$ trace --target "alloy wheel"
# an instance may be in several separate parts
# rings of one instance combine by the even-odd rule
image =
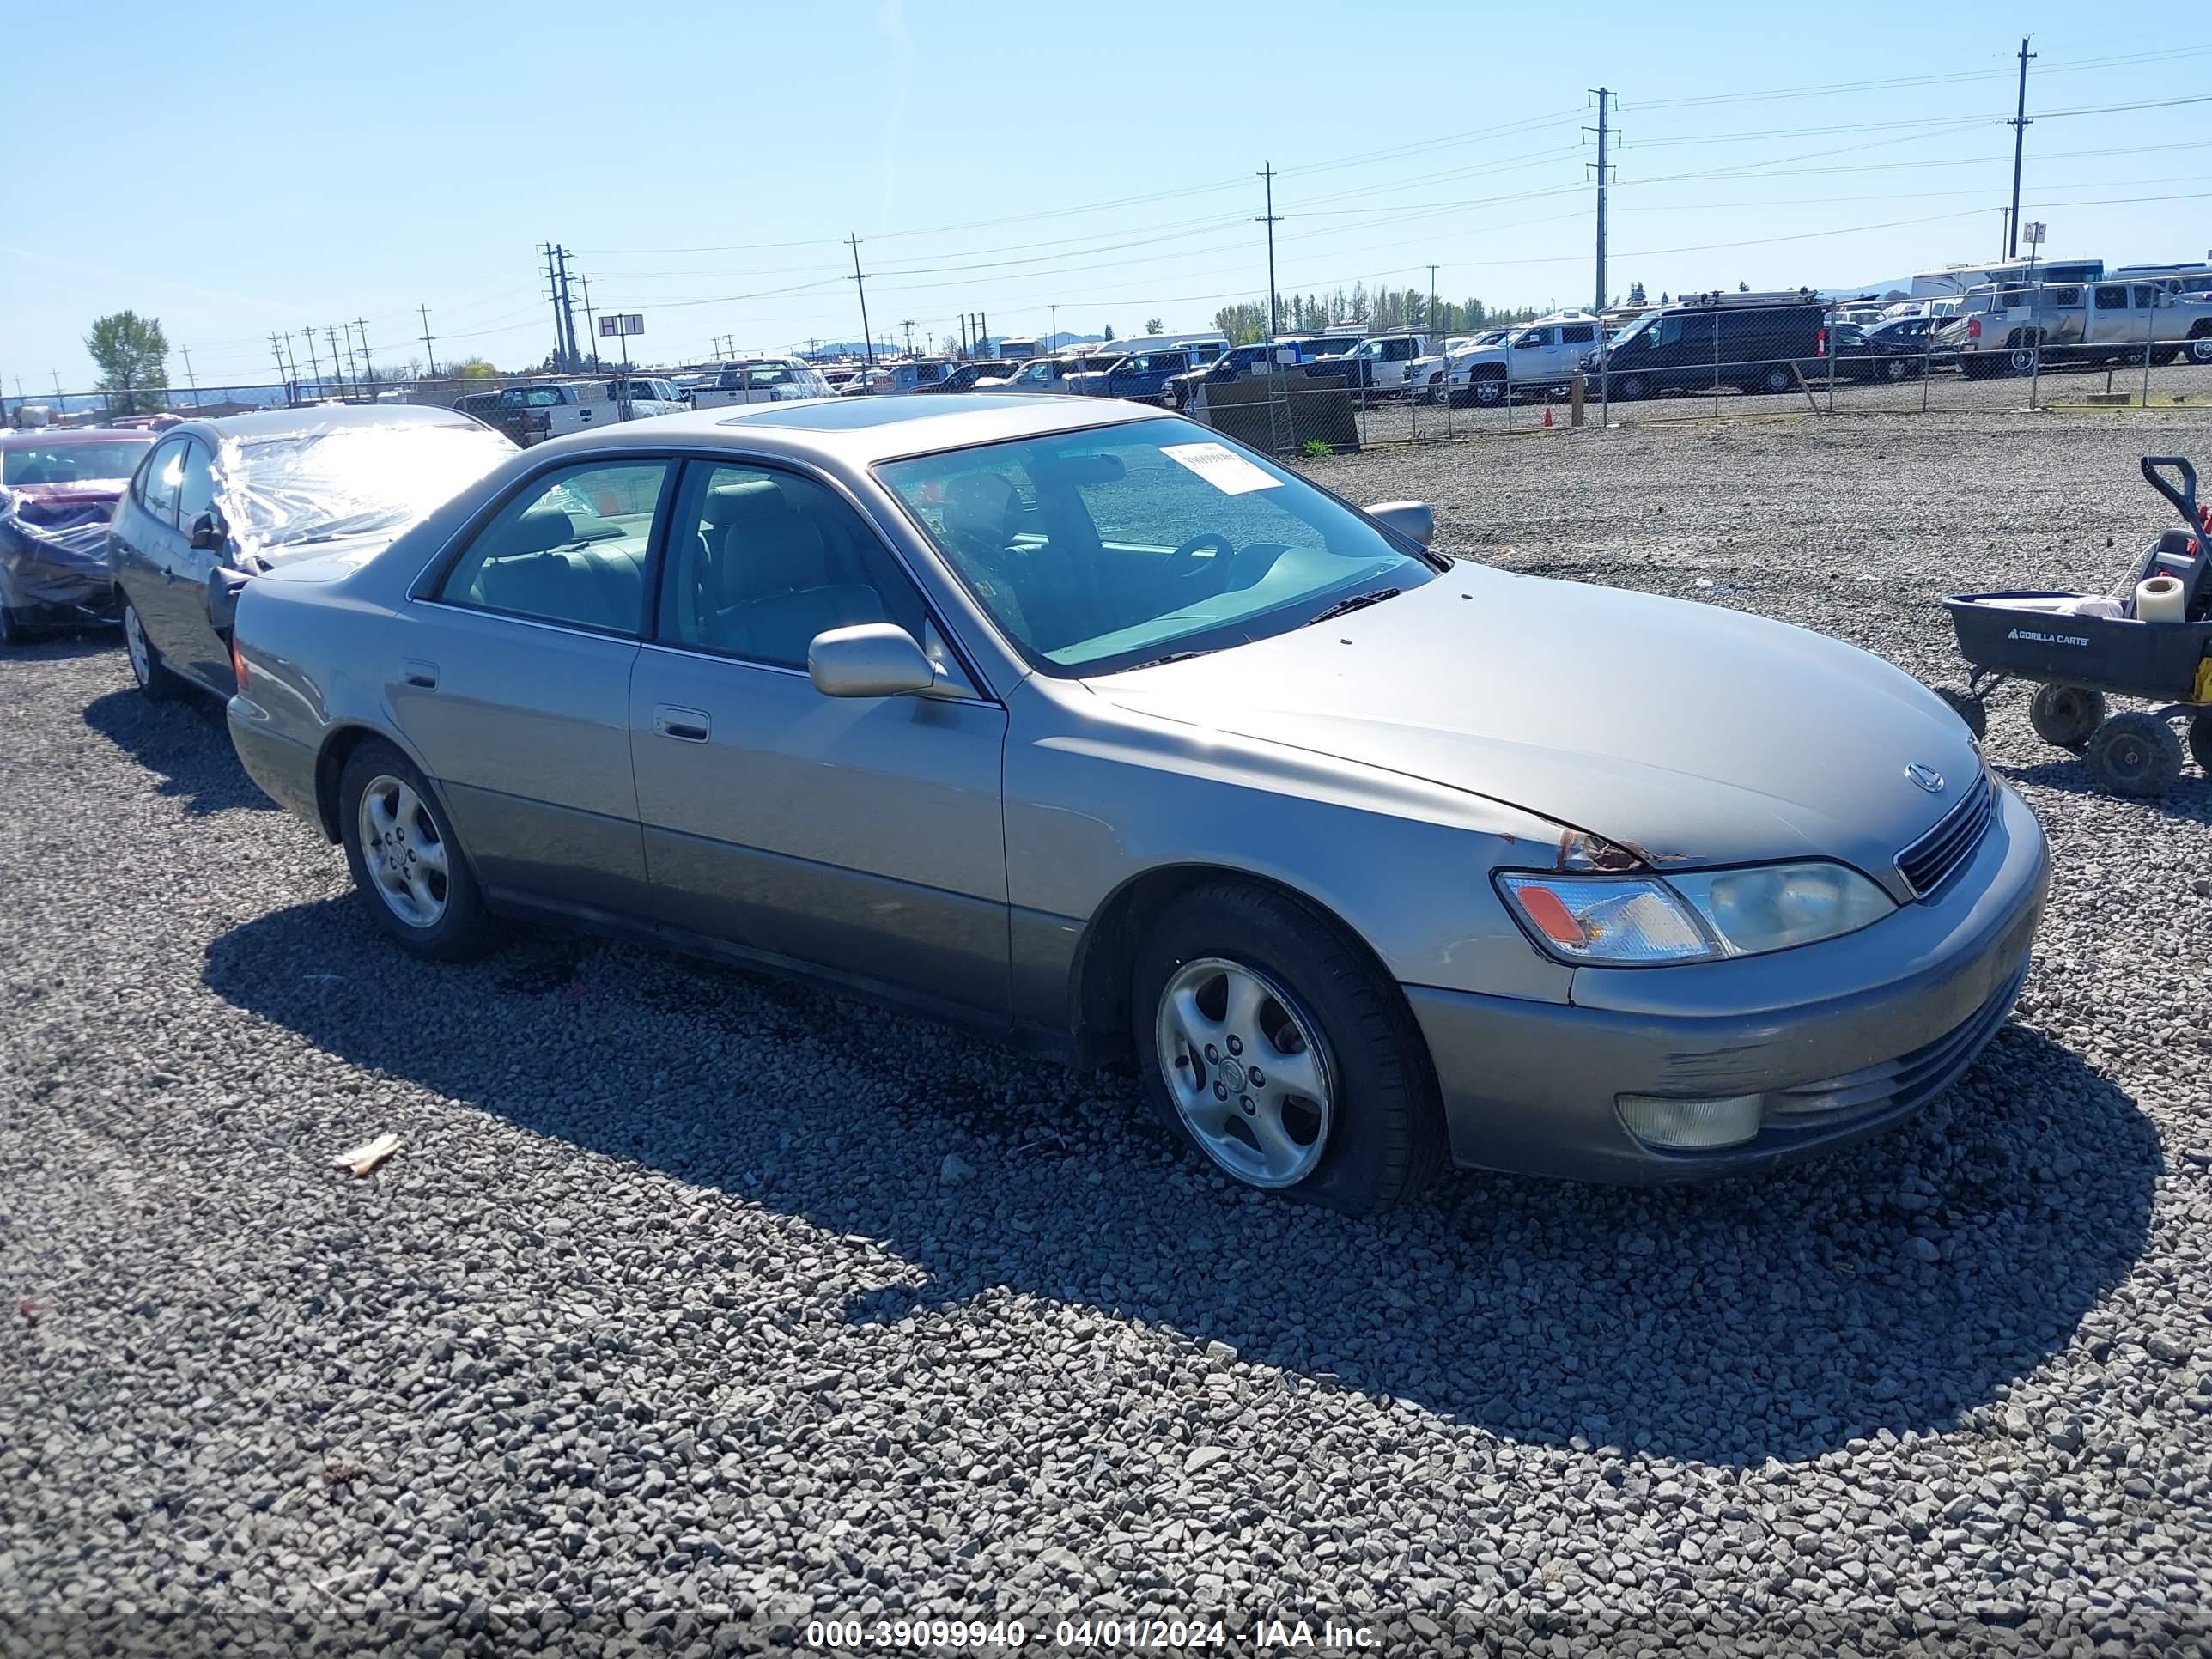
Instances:
[[[122,625],[129,662],[136,681],[143,688],[150,681],[152,666],[149,647],[143,629],[143,625],[134,605],[126,603],[123,608]]]
[[[411,927],[434,927],[445,914],[448,893],[449,865],[446,842],[427,804],[407,781],[388,775],[379,775],[362,791],[359,809],[359,831],[363,857],[376,890],[394,915]]]
[[[1189,1134],[1220,1167],[1247,1184],[1271,1189],[1294,1186],[1311,1175],[1325,1152],[1334,1115],[1332,1073],[1318,1024],[1280,988],[1249,967],[1210,957],[1187,962],[1170,977],[1161,994],[1156,1018],[1157,1052],[1165,1085]]]

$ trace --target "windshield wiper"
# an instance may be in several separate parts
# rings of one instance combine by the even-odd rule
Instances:
[[[1176,651],[1135,664],[1121,672],[1133,672],[1194,659],[1210,653],[1195,649]]]
[[[1308,626],[1320,623],[1398,596],[1402,591],[1395,586],[1347,597],[1331,605],[1309,620]]]

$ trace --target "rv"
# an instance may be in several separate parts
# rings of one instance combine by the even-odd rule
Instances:
[[[1974,288],[2044,283],[2080,284],[2096,282],[2103,277],[2106,269],[2103,260],[2053,260],[2013,258],[1990,264],[1957,264],[1917,274],[1911,279],[1910,297],[1917,299],[1960,295]]]

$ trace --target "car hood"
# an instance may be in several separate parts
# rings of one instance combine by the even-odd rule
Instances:
[[[349,574],[386,548],[411,526],[402,526],[367,533],[295,545],[252,549],[254,556],[267,567],[256,574],[257,579],[311,582],[328,581]]]
[[[1982,762],[1964,723],[1931,693],[1882,659],[1818,634],[1719,607],[1576,582],[1520,577],[1464,563],[1418,589],[1344,617],[1203,657],[1091,680],[1093,691],[1133,712],[1344,758],[1499,800],[1622,844],[1657,865],[1734,863],[1802,856],[1838,858],[1895,885],[1894,856],[1966,798]],[[1915,763],[1941,774],[1944,787],[1931,793],[1906,775]]]

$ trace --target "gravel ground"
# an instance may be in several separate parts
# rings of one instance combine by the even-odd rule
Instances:
[[[403,958],[352,908],[337,853],[256,797],[210,709],[137,700],[118,647],[62,642],[0,659],[0,889],[9,895],[0,1124],[0,1653],[722,1652],[805,1646],[809,1619],[1020,1618],[1048,1645],[1056,1619],[1204,1615],[1247,1651],[1262,1620],[1362,1625],[1390,1652],[2131,1652],[2212,1649],[2211,1135],[2212,793],[2195,774],[2161,805],[2107,799],[2002,708],[1990,746],[2051,834],[2057,887],[2020,1014],[1967,1078],[1904,1132],[1769,1180],[1652,1194],[1457,1174],[1408,1212],[1358,1222],[1234,1192],[1145,1132],[1128,1079],[1043,1069],[923,1022],[653,952],[534,933],[463,969]],[[1522,568],[1693,595],[1822,628],[1936,677],[1952,665],[1936,594],[1981,583],[2105,583],[2163,512],[2133,471],[2144,449],[2206,449],[2203,416],[1708,423],[1382,453],[1318,465],[1346,494],[1432,500],[1453,550]],[[329,1170],[331,1154],[386,1129],[405,1145],[368,1180]]]

